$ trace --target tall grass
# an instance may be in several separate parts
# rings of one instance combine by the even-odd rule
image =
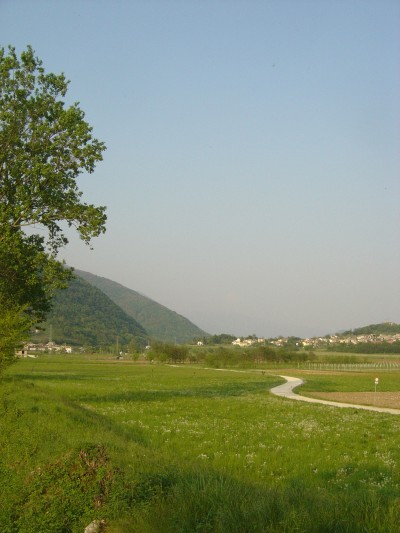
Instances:
[[[0,384],[1,455],[0,462],[0,532],[80,531],[94,519],[105,519],[111,532],[352,532],[399,532],[400,460],[400,419],[389,415],[292,402],[270,395],[268,389],[279,382],[279,377],[253,372],[229,372],[186,367],[146,366],[116,362],[45,358],[32,361],[23,361],[9,370]]]

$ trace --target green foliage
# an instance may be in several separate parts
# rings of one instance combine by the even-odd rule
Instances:
[[[146,297],[111,280],[97,276],[87,272],[76,270],[77,274],[88,282],[101,290],[119,306],[130,316],[140,323],[152,338],[165,342],[186,343],[190,343],[195,338],[207,336],[207,334],[184,317]]]
[[[76,450],[72,450],[56,460],[38,467],[30,472],[25,483],[25,490],[21,495],[20,516],[16,524],[18,531],[30,532],[43,531],[49,532],[72,531],[78,526],[83,526],[92,522],[94,513],[98,515],[108,512],[104,508],[113,490],[113,485],[118,474],[112,466],[104,446],[91,444]]]
[[[87,412],[74,403],[66,401],[59,395],[53,395],[51,391],[36,386],[31,382],[25,383],[20,381],[9,383],[4,377],[0,391],[0,416],[2,428],[0,435],[0,445],[2,452],[0,458],[0,529],[2,533],[67,532],[81,533],[92,520],[115,517],[124,505],[126,488],[123,474],[115,464],[109,452],[118,447],[121,453],[127,450],[132,451],[136,446],[117,436],[102,419]],[[22,369],[27,361],[21,360]]]
[[[340,334],[341,336],[360,335],[368,335],[372,334],[376,335],[383,334],[395,334],[400,333],[400,325],[392,322],[385,322],[378,324],[373,324],[351,330],[346,331]]]
[[[147,334],[143,327],[127,314],[102,292],[78,276],[71,280],[67,289],[58,292],[54,298],[53,307],[48,315],[47,320],[42,326],[43,330],[31,337],[36,342],[48,342],[51,328],[52,340],[59,344],[70,344],[80,346],[104,347],[116,346],[116,341],[118,336],[119,348],[125,351],[142,350],[147,342]]]
[[[315,354],[311,352],[293,350],[291,346],[287,347],[275,347],[256,344],[247,348],[228,346],[219,346],[215,349],[208,348],[206,352],[199,350],[197,353],[197,362],[204,362],[209,366],[216,368],[241,367],[252,368],[263,365],[295,364],[306,361],[313,361],[315,358]]]
[[[10,364],[15,360],[15,352],[21,345],[21,340],[28,337],[28,332],[31,322],[25,313],[23,308],[2,303],[0,299],[0,373]]]
[[[80,174],[93,172],[97,162],[101,161],[105,145],[92,136],[92,129],[84,119],[84,113],[76,103],[69,107],[65,107],[63,100],[67,92],[68,82],[63,74],[47,73],[29,45],[18,57],[13,47],[0,48],[0,297],[3,304],[21,309],[34,320],[40,321],[49,309],[54,291],[64,286],[70,274],[56,258],[58,252],[68,241],[61,227],[63,223],[74,227],[83,241],[87,243],[105,231],[105,208],[84,203],[76,181]]]
[[[342,344],[333,344],[329,346],[329,351],[336,352],[358,354],[400,354],[400,340],[392,343],[384,342],[366,342],[354,344],[350,343]]]
[[[209,345],[230,344],[238,337],[228,334],[222,333],[222,334],[206,336],[206,337],[199,338],[204,344]]]
[[[62,99],[67,94],[68,82],[63,74],[46,73],[40,60],[29,45],[18,59],[14,48],[9,47],[8,54],[0,47],[0,165],[1,171],[0,202],[0,225],[11,227],[18,231],[23,227],[38,224],[48,231],[48,246],[54,252],[67,242],[59,224],[64,221],[76,228],[81,238],[86,242],[103,232],[105,220],[104,207],[97,207],[83,203],[76,181],[80,173],[92,173],[97,162],[102,160],[105,144],[92,137],[92,129],[84,119],[84,113],[76,103],[66,109]]]
[[[46,253],[43,237],[36,235],[28,235],[12,230],[7,230],[0,238],[0,297],[6,306],[20,306],[35,321],[41,321],[51,306],[51,299],[56,290],[64,287],[70,277],[70,271],[64,268],[63,264],[56,260],[55,257]]]
[[[189,350],[187,346],[183,345],[175,345],[156,341],[152,343],[151,348],[147,355],[148,359],[162,362],[183,363],[187,359]]]

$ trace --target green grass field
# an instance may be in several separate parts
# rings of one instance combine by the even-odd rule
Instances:
[[[384,372],[375,369],[368,372],[359,373],[355,372],[348,373],[344,372],[332,373],[328,372],[311,374],[303,373],[294,370],[293,375],[297,375],[303,379],[306,383],[299,389],[299,393],[316,391],[321,392],[370,392],[374,391],[374,386],[375,378],[379,379],[378,390],[382,392],[400,391],[400,371]]]
[[[0,484],[0,532],[81,532],[93,519],[105,519],[109,532],[277,532],[400,532],[400,417],[352,409],[342,409],[281,399],[270,394],[269,389],[282,381],[279,377],[253,371],[241,372],[157,365],[146,365],[71,357],[63,359],[44,357],[34,360],[22,360],[8,370],[0,382]],[[310,390],[331,390],[343,386],[342,376],[314,377],[306,382]],[[370,386],[371,375],[358,377],[352,387]],[[394,376],[388,387],[396,387]]]

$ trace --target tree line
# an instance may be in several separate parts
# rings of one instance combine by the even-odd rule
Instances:
[[[176,345],[159,342],[153,342],[147,354],[147,359],[153,361],[165,363],[167,362],[176,364],[188,362],[191,363],[200,363],[219,368],[232,367],[256,366],[265,363],[292,363],[296,364],[301,362],[310,361],[314,361],[316,357],[313,352],[300,351],[285,347],[274,347],[258,345],[246,348],[223,346],[218,346],[213,348],[205,346],[200,347],[185,345]]]
[[[329,346],[329,351],[350,353],[363,354],[400,354],[400,342],[397,341],[392,343],[384,342],[366,342],[354,344],[333,344]]]

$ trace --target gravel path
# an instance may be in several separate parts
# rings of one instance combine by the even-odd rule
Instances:
[[[349,403],[336,402],[314,398],[307,397],[296,394],[293,389],[303,384],[303,380],[294,377],[286,376],[279,376],[286,380],[287,382],[271,389],[271,392],[276,395],[294,400],[298,400],[313,403],[318,403],[336,407],[361,409],[393,414],[400,415],[400,409],[387,408],[353,404]]]

